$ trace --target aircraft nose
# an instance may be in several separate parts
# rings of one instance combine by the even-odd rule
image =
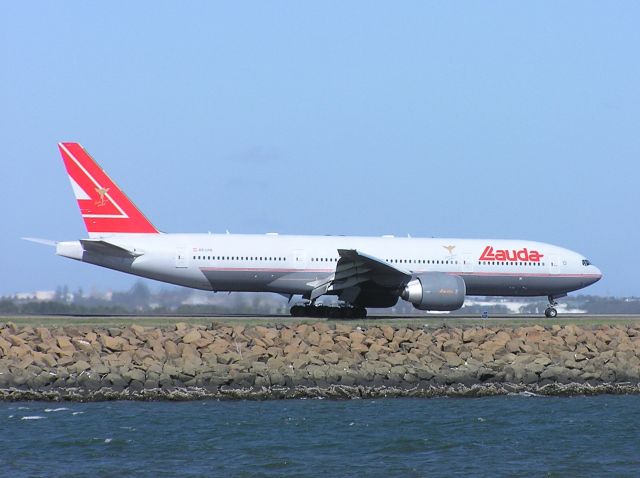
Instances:
[[[603,276],[602,272],[601,271],[598,267],[592,265],[594,278],[595,279],[594,282],[596,282],[600,280]]]

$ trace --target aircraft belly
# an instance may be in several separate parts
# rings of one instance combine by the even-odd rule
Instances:
[[[540,296],[551,295],[569,292],[579,289],[588,285],[582,278],[559,276],[555,276],[533,277],[529,276],[479,275],[470,275],[463,275],[467,290],[467,295],[478,296]]]
[[[313,289],[310,283],[324,277],[316,272],[296,271],[238,271],[202,270],[214,291],[272,292],[294,294],[303,294]],[[515,296],[543,296],[564,293],[579,289],[590,284],[584,278],[560,276],[521,276],[462,274],[466,285],[467,295],[474,296],[478,295]]]
[[[299,294],[307,292],[313,288],[306,283],[319,279],[318,273],[302,272],[262,271],[211,271],[203,270],[205,276],[210,283],[213,290],[217,291],[270,292]]]
[[[113,256],[91,252],[83,251],[82,261],[88,263],[123,272],[159,281],[203,290],[211,290],[209,283],[194,271],[182,270],[175,269],[168,266],[156,258],[155,260],[145,256],[137,257]]]

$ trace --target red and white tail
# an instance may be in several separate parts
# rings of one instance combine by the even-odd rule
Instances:
[[[157,229],[149,221],[108,176],[79,143],[59,143],[58,145],[77,201],[88,232],[91,237],[108,234],[121,233],[158,233]]]

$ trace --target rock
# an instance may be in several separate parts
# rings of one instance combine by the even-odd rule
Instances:
[[[452,352],[443,352],[443,355],[446,361],[447,365],[449,365],[449,367],[458,367],[464,363],[462,359],[456,354]]]
[[[322,350],[328,350],[328,351],[332,350],[332,349],[335,344],[333,338],[330,334],[326,333],[321,335],[319,345],[318,343],[318,348]]]
[[[183,336],[182,341],[186,344],[190,344],[202,338],[202,337],[198,330],[194,330],[192,329],[187,333]]]
[[[109,373],[110,372],[110,368],[103,364],[96,364],[91,366],[91,371],[96,374],[99,374],[104,375]]]
[[[7,337],[7,341],[12,345],[18,347],[22,346],[26,343],[24,339],[18,335],[10,335]]]
[[[252,362],[251,366],[250,368],[252,372],[257,373],[266,372],[267,370],[267,364],[264,362]]]
[[[550,379],[554,381],[564,381],[568,375],[568,370],[561,366],[550,366],[545,369],[540,375],[540,379]]]
[[[274,370],[270,372],[269,376],[270,382],[272,386],[284,386],[285,384],[285,378],[283,374],[279,371],[278,370]]]
[[[164,350],[166,354],[167,358],[171,359],[179,357],[181,354],[178,349],[177,345],[172,341],[167,341],[163,343],[164,347]]]
[[[480,334],[478,329],[474,327],[475,328],[468,328],[464,330],[463,329],[462,339],[463,343],[468,343],[473,342],[478,343],[482,338],[481,334]]]
[[[269,358],[266,363],[268,368],[271,370],[276,370],[284,367],[285,366],[284,361],[278,358]]]
[[[80,360],[70,365],[69,369],[74,372],[78,374],[79,374],[91,368],[90,364],[83,360]]]
[[[357,343],[353,343],[351,346],[351,351],[361,354],[365,354],[369,351],[369,347],[365,344],[361,342]]]
[[[0,355],[6,355],[8,354],[10,349],[11,349],[12,344],[8,341],[1,337],[0,338]]]
[[[317,346],[320,342],[320,337],[319,333],[314,330],[307,335],[305,340],[308,344]]]
[[[52,354],[42,354],[40,357],[39,361],[45,366],[49,368],[53,368],[57,366],[57,362],[56,357]]]
[[[100,338],[102,343],[104,347],[112,351],[120,351],[124,350],[125,341],[122,338],[105,335],[102,335]]]
[[[371,361],[375,361],[379,359],[379,357],[378,353],[375,352],[370,349],[366,354],[365,352],[365,359]]]
[[[13,346],[11,347],[8,354],[10,357],[14,357],[21,358],[30,355],[32,351],[31,351],[30,347],[26,344],[21,344],[23,345]]]
[[[198,349],[205,348],[213,342],[213,338],[203,336],[199,339],[193,342],[193,346],[194,344]]]
[[[510,353],[516,354],[520,352],[521,346],[525,344],[524,343],[521,339],[512,339],[505,344],[505,349]]]
[[[187,344],[182,348],[181,357],[186,360],[191,361],[195,359],[200,359],[200,354],[194,345],[190,344]]]
[[[352,345],[362,343],[366,337],[366,335],[359,331],[354,331],[349,334],[349,335]]]
[[[101,385],[116,390],[122,390],[126,387],[128,383],[123,377],[116,373],[111,373],[107,374],[104,378],[101,379]]]
[[[88,390],[99,390],[103,384],[102,379],[96,374],[87,373],[83,373],[77,377],[77,385],[82,388]],[[118,384],[112,387],[119,389],[122,387],[122,390],[125,386],[118,382]]]
[[[255,374],[249,373],[237,373],[231,377],[231,384],[236,387],[243,388],[249,388],[254,386],[255,381],[256,377]]]
[[[445,352],[453,352],[457,354],[460,350],[461,344],[459,340],[455,339],[450,339],[443,343],[442,350]]]
[[[330,331],[331,329],[328,324],[322,322],[318,322],[312,325],[315,331],[322,335]],[[274,329],[270,329],[268,330],[272,330]]]
[[[198,387],[199,393],[226,393],[246,389],[261,390],[269,396],[295,396],[294,387],[314,387],[322,393],[342,387],[333,397],[367,396],[368,387],[395,387],[391,390],[441,390],[445,387],[502,386],[535,388],[553,385],[588,382],[592,387],[619,382],[640,383],[640,330],[627,327],[601,327],[595,330],[572,326],[549,328],[534,326],[511,329],[485,327],[426,329],[388,326],[364,329],[341,323],[331,326],[322,321],[312,325],[237,327],[215,325],[211,327],[179,325],[173,330],[133,325],[125,328],[95,329],[84,326],[66,327],[62,329],[0,328],[0,397],[7,387],[41,390],[63,390],[79,386],[84,395],[105,386],[111,393],[148,392],[152,388],[179,398],[183,392],[169,392],[177,387]],[[366,388],[354,392],[347,389],[355,386]]]
[[[392,341],[394,336],[395,331],[392,327],[388,326],[384,326],[381,328],[384,338],[388,341]]]
[[[337,364],[340,358],[340,357],[337,353],[333,352],[330,352],[323,355],[323,357],[324,361],[329,364]]]
[[[285,344],[291,342],[295,335],[295,331],[292,329],[288,327],[284,327],[279,331],[280,335],[280,341]]]
[[[75,348],[75,350],[78,350],[86,354],[91,354],[95,353],[95,350],[91,344],[91,343],[81,338],[74,338],[72,341],[73,345]]]
[[[146,378],[146,376],[145,372],[137,368],[134,368],[122,373],[122,377],[126,380],[131,381],[137,381],[141,383],[141,384],[145,382]]]
[[[435,373],[433,370],[426,366],[422,366],[414,369],[414,371],[416,375],[420,380],[425,381],[431,380],[435,375]]]
[[[381,357],[381,358],[392,366],[397,366],[401,365],[405,363],[406,358],[403,354],[397,353],[389,355]]]
[[[349,335],[352,331],[353,330],[352,326],[344,324],[336,324],[335,329],[336,333],[338,334],[345,335]]]
[[[34,363],[34,358],[30,355],[24,355],[20,361],[15,365],[18,368],[22,369],[26,369]]]

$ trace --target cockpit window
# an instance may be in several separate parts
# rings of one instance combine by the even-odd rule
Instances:
[[[582,260],[582,264],[583,266],[587,266],[591,265],[591,262],[589,260],[585,259]]]

